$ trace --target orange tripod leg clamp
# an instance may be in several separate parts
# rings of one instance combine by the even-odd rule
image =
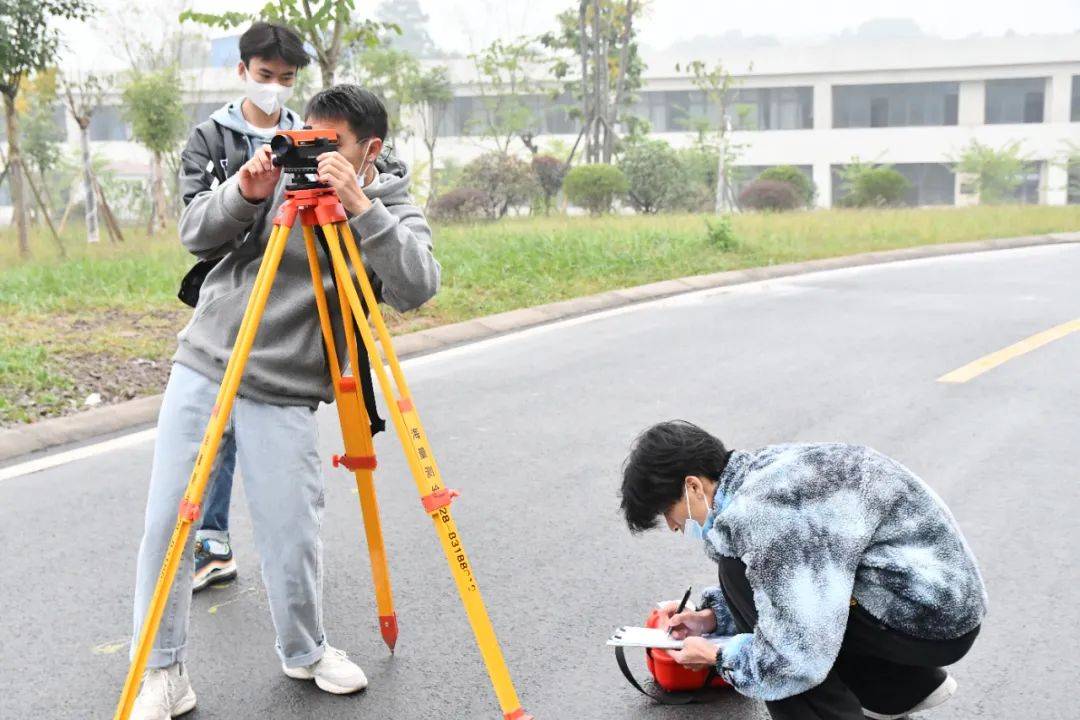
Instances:
[[[180,501],[178,515],[180,519],[193,523],[197,521],[200,515],[201,509],[201,505],[197,503],[191,503],[185,498]]]
[[[421,497],[421,502],[425,510],[429,514],[433,513],[438,510],[451,504],[454,499],[460,496],[460,492],[456,490],[447,488],[446,487]]]
[[[377,459],[375,455],[365,456],[360,456],[340,455],[334,454],[331,459],[333,467],[345,466],[349,471],[366,470],[373,470],[377,468]]]

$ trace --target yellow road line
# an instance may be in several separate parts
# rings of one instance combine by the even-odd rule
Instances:
[[[1012,359],[1023,355],[1051,342],[1062,338],[1073,332],[1080,331],[1080,317],[1073,320],[1033,335],[1012,345],[987,355],[940,377],[937,381],[944,383],[964,383]]]

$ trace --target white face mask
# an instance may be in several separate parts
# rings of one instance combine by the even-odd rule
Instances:
[[[269,115],[282,108],[293,92],[293,88],[274,83],[260,83],[254,80],[249,71],[245,70],[245,89],[246,97],[263,112]]]

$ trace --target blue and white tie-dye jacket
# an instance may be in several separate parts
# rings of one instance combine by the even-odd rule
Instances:
[[[866,447],[837,444],[792,444],[732,453],[719,481],[713,504],[715,518],[705,535],[706,552],[717,562],[722,555],[744,561],[759,619],[753,633],[736,634],[718,658],[718,672],[741,693],[766,701],[796,695],[821,683],[834,663],[844,636],[851,598],[890,628],[922,639],[953,639],[979,626],[987,608],[987,595],[974,558],[946,505],[924,482],[895,460]],[[718,634],[738,632],[718,586],[704,591],[701,605],[715,610]]]

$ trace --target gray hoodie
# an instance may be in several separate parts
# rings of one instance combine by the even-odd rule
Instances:
[[[179,346],[173,359],[219,382],[222,378],[272,227],[272,219],[281,202],[288,177],[283,175],[272,197],[259,205],[248,202],[240,194],[235,174],[223,183],[194,197],[183,211],[179,226],[180,240],[188,250],[201,259],[223,258],[206,276],[193,317],[178,336]],[[272,404],[317,406],[319,402],[332,402],[333,396],[299,218],[291,233],[240,386],[241,395]],[[368,275],[386,303],[400,311],[415,309],[434,295],[440,284],[440,266],[433,256],[431,231],[421,209],[414,205],[409,194],[410,175],[406,166],[397,160],[379,161],[379,183],[367,193],[373,204],[365,213],[347,220],[359,245]],[[339,360],[345,359],[340,311],[326,258],[319,252],[324,284],[334,322]]]

